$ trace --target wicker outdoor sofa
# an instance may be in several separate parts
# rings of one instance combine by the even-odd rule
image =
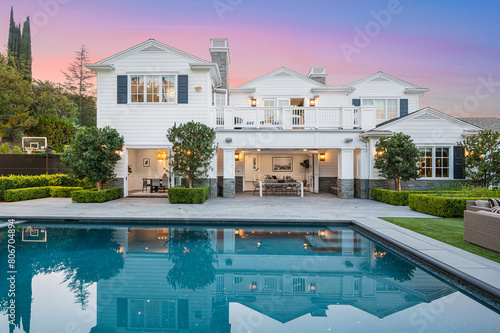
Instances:
[[[467,209],[464,213],[464,241],[498,252],[500,252],[500,214],[493,213],[491,209],[486,204],[489,202],[473,201],[467,201]]]

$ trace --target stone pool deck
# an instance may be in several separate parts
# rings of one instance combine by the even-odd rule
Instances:
[[[0,220],[13,219],[42,219],[121,220],[131,220],[154,221],[162,220],[183,221],[194,219],[206,222],[225,221],[245,222],[256,221],[260,223],[287,223],[283,221],[319,223],[324,222],[348,222],[355,221],[362,226],[403,244],[434,259],[500,290],[500,264],[462,250],[382,220],[378,217],[434,217],[413,211],[406,207],[397,207],[370,200],[357,199],[341,200],[330,194],[309,195],[303,198],[291,197],[260,197],[245,193],[239,195],[234,199],[226,199],[222,198],[212,199],[201,205],[170,205],[167,198],[126,198],[100,204],[73,204],[69,198],[49,198],[10,203],[0,202]]]

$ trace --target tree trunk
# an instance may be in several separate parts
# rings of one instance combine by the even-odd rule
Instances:
[[[395,191],[398,191],[398,180],[396,179],[394,179]]]
[[[97,189],[99,192],[102,188],[102,184],[99,182],[97,182]]]
[[[189,178],[188,180],[188,184],[189,188],[193,188],[194,184],[194,178]]]
[[[398,180],[398,191],[401,191],[401,178],[398,178],[397,182]]]

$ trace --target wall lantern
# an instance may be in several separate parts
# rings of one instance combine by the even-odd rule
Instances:
[[[160,151],[157,155],[157,159],[160,160],[166,160],[168,157],[168,152],[164,151]]]
[[[313,106],[311,107],[315,106],[315,104],[316,100],[314,99],[310,99],[310,106]]]
[[[235,161],[240,161],[240,157],[239,153],[235,153]]]
[[[202,91],[202,87],[201,86],[198,86],[194,87],[194,89],[197,93],[198,92]]]
[[[319,156],[319,161],[326,161],[326,154],[324,153],[320,153]]]
[[[251,97],[251,105],[252,107],[256,107],[257,103],[257,100],[255,98]]]

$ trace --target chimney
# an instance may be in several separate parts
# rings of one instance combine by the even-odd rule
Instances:
[[[210,50],[211,58],[212,63],[217,63],[222,81],[220,88],[224,89],[228,89],[228,67],[230,63],[230,58],[228,44],[228,38],[210,38],[211,44]]]
[[[326,66],[314,66],[312,67],[311,67],[307,75],[310,78],[314,80],[323,84],[326,84],[326,76],[328,75],[326,72]]]

